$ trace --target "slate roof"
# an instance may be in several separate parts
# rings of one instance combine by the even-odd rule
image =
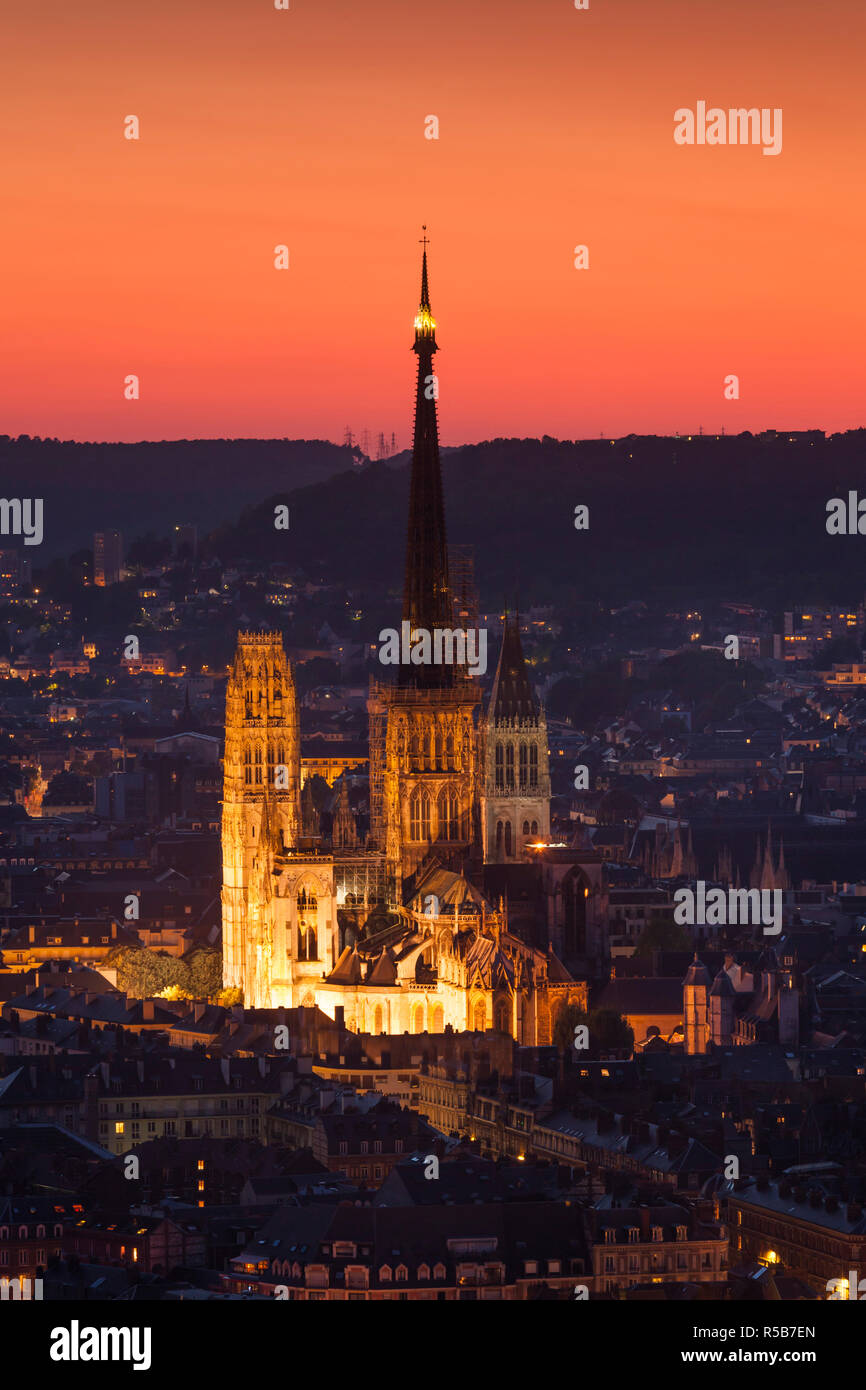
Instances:
[[[639,977],[614,979],[607,984],[598,999],[597,1008],[611,1009],[623,1015],[670,1015],[683,1016],[683,984],[678,978]]]

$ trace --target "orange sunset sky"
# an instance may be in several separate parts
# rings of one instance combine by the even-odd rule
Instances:
[[[0,23],[0,123],[3,163],[0,431],[89,440],[229,436],[342,438],[346,424],[409,442],[421,223],[429,225],[432,308],[438,324],[442,442],[549,433],[563,438],[622,433],[859,426],[863,420],[864,79],[866,7],[862,0],[598,0],[579,12],[571,0],[292,0],[289,11],[275,11],[272,0],[4,1]],[[675,109],[707,105],[783,108],[783,153],[767,158],[758,147],[678,147],[673,139]],[[142,125],[138,142],[123,138],[123,118],[134,113]],[[123,400],[126,374],[140,375],[141,400]],[[740,376],[740,401],[723,399],[726,374]],[[289,245],[290,270],[272,268],[276,244]],[[590,270],[573,269],[576,244],[589,246]],[[439,117],[440,139],[424,139],[425,116]]]

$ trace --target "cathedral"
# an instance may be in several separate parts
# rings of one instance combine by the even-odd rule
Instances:
[[[525,1044],[549,1045],[562,1006],[587,1007],[586,984],[572,978],[553,946],[584,933],[590,885],[577,889],[570,864],[551,846],[549,757],[545,717],[529,681],[516,617],[507,617],[492,690],[485,712],[477,675],[460,663],[402,663],[393,680],[372,679],[369,697],[370,834],[361,846],[344,783],[327,843],[316,833],[301,791],[298,711],[292,671],[278,633],[241,633],[227,687],[222,836],[222,875],[223,986],[239,989],[248,1008],[315,1006],[358,1032],[411,1033],[497,1029]],[[417,370],[402,622],[407,631],[466,636],[478,619],[446,540],[433,356],[438,349],[430,304],[425,243],[419,308],[414,322]],[[509,920],[508,871],[524,864],[538,851],[552,861],[531,871],[547,881],[551,906],[539,928]]]

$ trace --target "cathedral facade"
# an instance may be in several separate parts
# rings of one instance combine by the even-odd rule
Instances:
[[[516,619],[507,619],[499,662],[486,717],[477,678],[461,664],[403,664],[392,681],[372,680],[368,705],[370,736],[370,834],[362,847],[344,783],[327,844],[308,823],[312,812],[300,796],[300,754],[294,682],[279,633],[241,633],[227,688],[222,890],[224,986],[240,990],[247,1008],[315,1006],[358,1031],[393,1033],[496,1028],[527,1044],[550,1044],[558,1012],[567,1003],[586,1006],[586,985],[573,979],[552,950],[509,928],[507,894],[492,902],[482,891],[484,865],[522,862],[530,845],[550,837],[550,788],[546,725],[526,672]],[[472,616],[454,594],[446,541],[433,364],[436,325],[430,309],[426,245],[413,349],[418,359],[402,620],[411,633],[465,632]]]

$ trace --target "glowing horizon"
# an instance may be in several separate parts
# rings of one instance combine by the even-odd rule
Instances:
[[[223,438],[342,439],[346,426],[410,445],[413,363],[410,354],[422,222],[429,228],[431,310],[437,321],[440,431],[444,446],[547,435],[563,439],[818,428],[830,433],[862,426],[859,285],[864,196],[859,176],[859,56],[866,40],[866,9],[856,0],[787,4],[782,28],[744,0],[696,11],[692,0],[593,2],[585,13],[562,0],[504,0],[489,11],[443,0],[435,23],[393,0],[358,9],[347,0],[280,11],[235,0],[153,0],[146,17],[100,0],[52,11],[11,0],[3,59],[2,133],[7,159],[0,433],[102,442]],[[784,110],[784,148],[772,159],[753,147],[678,146],[673,114],[702,105]],[[138,141],[124,139],[124,119],[133,112],[142,123]],[[140,400],[123,400],[127,375],[139,375]],[[738,375],[740,400],[724,400],[723,380]],[[574,269],[576,246],[589,247],[589,270]],[[277,246],[289,247],[289,270],[273,268]],[[430,115],[439,118],[439,139],[424,138]]]

